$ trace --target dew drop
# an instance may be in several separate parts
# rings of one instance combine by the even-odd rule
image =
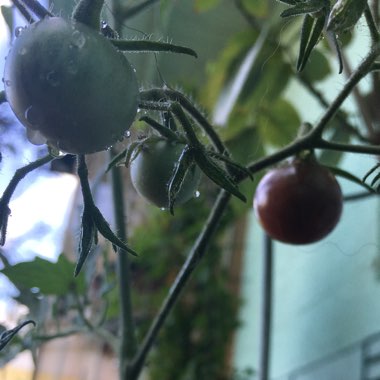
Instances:
[[[21,55],[22,56],[27,54],[27,48],[23,47],[19,50],[19,55]]]
[[[26,28],[21,26],[19,26],[15,28],[14,33],[14,34],[16,38],[20,37],[23,32],[24,32]]]
[[[160,210],[162,211],[166,211],[167,209],[165,207],[161,207]]]
[[[128,129],[124,134],[125,139],[126,138],[130,138],[131,137],[131,133]]]
[[[53,87],[55,87],[59,86],[60,82],[59,76],[57,72],[55,71],[51,71],[47,73],[46,78],[47,82]]]
[[[200,196],[200,191],[198,190],[197,189],[194,193],[194,197],[197,198],[201,197]]]
[[[33,129],[38,127],[38,123],[39,115],[38,111],[35,107],[31,106],[29,106],[25,111],[24,115],[26,120],[27,120],[30,125],[31,128]]]
[[[11,81],[9,80],[4,79],[6,78],[2,78],[2,83],[3,81],[4,85],[8,87],[11,86]]]
[[[86,38],[80,31],[76,30],[72,33],[72,41],[73,45],[80,49],[84,46],[86,42]]]

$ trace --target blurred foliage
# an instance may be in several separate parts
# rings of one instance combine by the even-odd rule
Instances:
[[[21,288],[38,289],[39,292],[44,295],[54,295],[59,296],[67,294],[70,291],[74,290],[78,293],[83,293],[85,290],[84,276],[73,277],[75,264],[71,262],[61,253],[56,263],[37,257],[32,261],[19,263],[12,266],[7,266],[3,269],[1,271],[16,287]]]
[[[165,329],[162,331],[155,350],[149,362],[151,376],[158,379],[163,378],[180,380],[191,379],[229,379],[225,364],[233,331],[238,324],[236,312],[239,304],[228,283],[228,270],[223,263],[226,228],[234,217],[230,210],[224,219],[218,233],[184,293],[172,312]],[[133,284],[134,302],[139,322],[138,328],[142,337],[146,331],[148,326],[186,257],[188,251],[202,227],[213,201],[212,193],[203,187],[199,198],[194,199],[185,207],[178,207],[174,217],[170,217],[167,212],[153,211],[142,225],[134,231],[131,242],[141,255],[134,265]],[[150,236],[147,240],[147,230]]]

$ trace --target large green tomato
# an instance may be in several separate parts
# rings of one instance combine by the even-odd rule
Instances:
[[[137,112],[139,92],[136,76],[134,70],[123,55],[101,34],[78,22],[65,20],[58,17],[50,17],[37,22],[25,28],[15,40],[6,59],[4,75],[6,98],[17,117],[26,128],[29,139],[36,144],[46,143],[65,152],[77,154],[91,153],[107,149],[122,137],[133,121]]]
[[[166,139],[153,137],[144,142],[137,156],[130,164],[130,171],[132,183],[139,194],[153,204],[161,208],[169,208],[169,203],[168,186],[172,177],[177,162],[182,152],[184,145],[180,143],[170,142]],[[184,203],[194,196],[197,190],[200,180],[201,173],[199,167],[195,166],[190,169],[186,175],[183,183],[175,201],[176,205]]]

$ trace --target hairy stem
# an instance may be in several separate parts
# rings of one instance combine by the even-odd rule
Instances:
[[[329,121],[332,119],[343,103],[351,93],[356,85],[372,70],[372,66],[375,60],[378,56],[380,52],[380,46],[376,45],[372,49],[358,67],[351,75],[346,83],[344,87],[332,103],[315,127],[314,134],[321,135],[323,131],[326,127]]]

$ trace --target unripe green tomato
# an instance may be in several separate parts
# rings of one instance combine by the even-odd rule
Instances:
[[[280,167],[270,170],[259,183],[254,198],[254,208],[257,218],[268,235],[277,240],[291,244],[307,244],[315,242],[327,236],[336,226],[341,216],[343,201],[341,189],[333,174],[326,168],[320,165],[313,159],[304,160],[296,159]]]
[[[185,145],[175,142],[169,142],[168,140],[160,138],[149,138],[143,145],[137,156],[130,164],[130,169],[131,181],[137,192],[151,203],[161,208],[169,208],[169,202],[168,187],[174,171],[177,162]],[[194,166],[186,175],[183,183],[175,201],[176,205],[184,203],[194,196],[197,190],[200,180],[201,173],[198,167]]]
[[[17,117],[27,129],[29,139],[36,144],[46,143],[65,152],[77,154],[91,153],[107,149],[122,137],[133,121],[136,115],[139,95],[138,84],[134,70],[124,56],[101,34],[83,24],[58,17],[49,17],[30,25],[16,38],[6,59],[4,77],[6,98]]]

